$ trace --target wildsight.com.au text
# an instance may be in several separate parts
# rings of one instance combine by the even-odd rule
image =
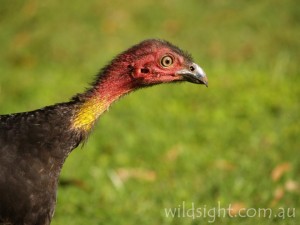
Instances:
[[[225,207],[221,206],[221,204],[219,201],[216,207],[208,207],[206,204],[201,207],[196,206],[194,202],[188,203],[184,201],[176,207],[172,208],[164,208],[164,212],[166,217],[171,218],[182,218],[197,219],[204,218],[210,223],[214,223],[217,218],[223,218],[227,217],[232,218],[254,218],[254,217],[270,219],[273,218],[278,218],[283,220],[290,218],[296,218],[296,208],[290,208],[278,207],[277,209],[271,208],[250,208],[242,207],[237,210],[233,208],[231,203]]]

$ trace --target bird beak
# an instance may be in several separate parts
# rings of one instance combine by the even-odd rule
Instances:
[[[190,68],[188,69],[183,69],[176,72],[176,75],[180,75],[181,76],[187,81],[193,83],[200,84],[204,84],[207,88],[208,86],[208,80],[206,75],[202,68],[198,65],[194,63],[188,67]]]

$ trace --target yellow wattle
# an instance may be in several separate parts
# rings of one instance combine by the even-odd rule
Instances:
[[[109,105],[107,101],[98,99],[99,98],[93,98],[87,101],[88,102],[83,103],[77,111],[73,119],[72,124],[74,129],[80,129],[85,131],[89,131],[93,126],[93,125],[97,119],[103,112],[107,110],[108,106]]]

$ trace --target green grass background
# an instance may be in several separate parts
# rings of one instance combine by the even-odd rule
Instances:
[[[297,218],[262,218],[258,216],[242,218],[216,218],[215,224],[298,224],[300,211],[299,184],[300,160],[299,156],[300,138],[300,80],[299,76],[300,42],[300,8],[298,2],[293,0],[238,1],[228,0],[201,0],[181,1],[177,0],[147,1],[105,1],[1,0],[0,12],[0,114],[31,110],[66,100],[76,93],[84,90],[98,70],[120,52],[146,38],[164,38],[189,51],[206,72],[209,79],[209,88],[188,83],[177,85],[163,85],[139,91],[124,98],[110,108],[109,112],[102,116],[85,146],[74,151],[67,160],[61,175],[62,181],[71,183],[59,187],[57,208],[52,224],[70,224],[74,225],[91,224],[173,224],[213,224],[209,216],[194,219],[177,214],[175,218],[166,218],[164,208],[178,208],[185,201],[187,209],[194,203],[197,208],[215,208],[220,203],[223,208],[232,203],[237,208],[244,206],[248,208],[271,208],[276,212],[279,207],[295,209]],[[276,173],[282,174],[277,180],[271,177]]]

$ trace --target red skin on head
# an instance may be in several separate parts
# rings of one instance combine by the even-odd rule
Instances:
[[[110,64],[102,70],[94,86],[101,97],[103,97],[111,102],[123,95],[129,92],[140,88],[162,83],[167,83],[184,80],[182,76],[176,75],[176,72],[188,66],[192,61],[189,55],[172,45],[166,42],[154,40],[147,40],[131,48],[117,56]],[[164,67],[161,62],[161,61],[164,56],[168,56],[172,58],[172,63],[169,67]]]
[[[158,49],[150,54],[146,55],[132,64],[135,69],[132,75],[135,78],[142,78],[141,81],[142,84],[145,85],[149,84],[150,85],[154,84],[165,83],[182,80],[182,77],[176,76],[176,72],[181,69],[185,66],[183,57],[173,52],[168,49],[164,48],[162,49]],[[162,67],[161,61],[164,56],[169,56],[173,59],[173,64],[168,67]],[[143,69],[148,72],[143,72]]]

